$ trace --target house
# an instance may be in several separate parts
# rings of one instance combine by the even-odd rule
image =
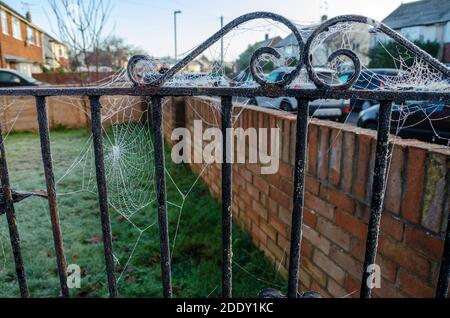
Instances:
[[[273,47],[279,43],[283,39],[279,36],[278,36],[270,38],[268,34],[265,34],[265,38],[264,40],[257,43],[256,43],[258,47]]]
[[[329,56],[334,52],[341,48],[344,43],[351,47],[347,47],[355,52],[359,57],[363,65],[367,65],[369,61],[367,55],[370,45],[370,36],[366,26],[355,24],[352,28],[351,32],[344,33],[340,32],[331,35],[320,45],[313,51],[313,66],[320,67],[327,65]],[[299,54],[299,46],[295,37],[292,33],[275,45],[274,48],[281,51],[286,60],[293,58],[297,58]],[[318,26],[318,24],[308,24],[297,27],[300,34],[305,42],[311,35]],[[350,64],[345,67],[352,67]],[[325,16],[322,20],[326,20]]]
[[[402,4],[387,17],[382,22],[412,41],[423,41],[438,42],[441,46],[438,58],[445,63],[450,63],[450,0],[424,0]]]
[[[61,69],[69,69],[69,51],[66,45],[56,39],[50,35],[44,32],[43,37],[44,61],[44,67],[50,70]]]
[[[11,68],[28,75],[41,72],[41,66],[44,60],[43,45],[43,31],[32,23],[31,14],[27,13],[25,17],[0,0],[0,68]]]

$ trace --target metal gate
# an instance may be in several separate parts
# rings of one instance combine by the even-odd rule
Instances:
[[[443,101],[450,102],[450,92],[406,91],[394,91],[386,90],[374,91],[350,89],[361,75],[361,64],[356,54],[348,49],[337,50],[329,57],[330,61],[339,56],[346,56],[352,60],[356,70],[347,83],[337,86],[331,86],[323,82],[314,72],[310,50],[313,41],[319,34],[340,23],[351,22],[367,24],[386,35],[426,62],[446,78],[450,78],[450,69],[385,25],[361,16],[340,16],[327,21],[318,27],[305,43],[296,27],[284,17],[269,12],[254,12],[242,16],[229,23],[165,73],[152,80],[138,79],[133,75],[136,64],[146,59],[145,55],[130,58],[127,74],[134,85],[124,88],[104,88],[90,87],[68,88],[32,88],[0,89],[0,96],[34,96],[36,101],[42,156],[46,182],[58,271],[62,297],[68,297],[66,266],[55,187],[46,104],[46,98],[52,96],[88,96],[90,101],[91,117],[98,195],[100,208],[107,279],[110,297],[118,297],[114,269],[114,263],[102,140],[100,96],[148,96],[151,100],[155,153],[154,157],[158,208],[163,297],[172,297],[171,269],[166,198],[166,190],[162,127],[162,99],[171,96],[217,96],[221,98],[221,127],[223,135],[222,192],[222,242],[223,246],[222,273],[222,297],[232,297],[232,248],[231,239],[232,217],[232,173],[231,164],[227,158],[227,146],[231,142],[225,131],[232,126],[232,97],[238,96],[247,97],[263,96],[272,97],[287,96],[296,98],[298,103],[295,159],[291,241],[288,284],[288,298],[298,298],[299,263],[302,232],[306,154],[307,150],[308,113],[309,102],[319,99],[366,99],[379,101],[380,108],[369,224],[360,297],[367,298],[371,296],[371,289],[365,282],[371,274],[370,265],[375,263],[388,168],[390,122],[393,103],[409,100]],[[255,72],[257,60],[263,53],[281,57],[277,51],[269,47],[258,48],[252,56],[250,70],[255,80],[260,86],[256,88],[220,87],[169,87],[163,85],[185,66],[231,30],[243,23],[255,19],[269,19],[283,24],[291,30],[300,47],[297,67],[279,82],[269,83]],[[14,200],[9,180],[5,149],[0,128],[0,175],[6,214],[21,297],[30,297],[26,278],[14,208]],[[449,218],[436,293],[436,297],[447,297],[450,277],[450,222]],[[310,78],[315,84],[317,89],[292,89],[288,87],[304,66]]]

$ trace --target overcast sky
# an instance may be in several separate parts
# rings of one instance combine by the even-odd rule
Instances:
[[[280,14],[296,22],[318,21],[321,15],[326,11],[329,17],[345,14],[361,14],[379,20],[383,19],[403,2],[412,2],[403,0],[328,0],[327,11],[323,0],[198,0],[112,0],[114,4],[108,28],[131,44],[141,47],[153,56],[162,56],[173,55],[174,50],[173,29],[173,10],[181,10],[182,14],[178,16],[178,52],[186,52],[200,43],[220,28],[220,16],[224,17],[225,23],[245,13],[256,11],[269,11]],[[56,35],[52,30],[52,25],[54,21],[46,0],[4,0],[10,5],[21,13],[25,13],[29,8],[32,13],[34,23],[50,33]],[[233,44],[226,56],[227,60],[235,59],[249,43],[253,43],[263,39],[264,33],[257,35],[250,33],[246,35],[242,35],[237,44]],[[271,28],[263,31],[271,36],[278,34],[277,28]]]

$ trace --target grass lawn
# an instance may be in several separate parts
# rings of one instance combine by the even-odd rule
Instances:
[[[172,241],[178,228],[172,261],[174,297],[219,297],[221,288],[221,230],[220,203],[213,198],[204,183],[198,182],[184,201],[181,217],[179,208],[169,204],[170,236]],[[81,288],[71,290],[72,296],[85,297],[107,297],[107,291],[99,210],[95,193],[85,191],[69,192],[81,189],[82,173],[74,171],[57,186],[58,196],[67,262],[79,265],[82,272]],[[141,228],[151,227],[142,233],[111,208],[111,216],[117,272],[120,297],[161,297],[162,293],[160,276],[159,235],[156,220],[156,207],[154,203],[135,214],[131,221]],[[29,287],[32,297],[53,297],[58,296],[59,288],[47,201],[39,198],[31,198],[15,205]],[[262,288],[285,286],[285,280],[281,278],[272,264],[252,244],[249,235],[234,226],[233,234],[234,270],[233,277],[234,297],[255,297]],[[12,187],[17,190],[30,190],[45,189],[38,135],[29,133],[15,133],[6,138],[6,149]],[[60,130],[51,133],[54,165],[56,180],[63,176],[89,138],[87,130]],[[0,297],[19,297],[9,240],[6,217],[1,215],[0,223]],[[182,165],[173,164],[167,151],[166,155],[167,169],[178,187],[167,178],[167,195],[170,202],[178,202],[180,195],[177,189],[189,189],[198,177]]]

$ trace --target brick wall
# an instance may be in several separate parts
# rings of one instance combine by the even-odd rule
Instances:
[[[301,257],[300,286],[302,290],[316,290],[329,297],[358,296],[364,255],[376,142],[375,134],[370,131],[326,121],[311,120],[309,126],[308,151],[303,234]],[[437,280],[440,260],[442,253],[445,222],[449,210],[450,166],[450,149],[420,142],[395,139],[382,221],[377,261],[382,271],[381,289],[374,289],[374,297],[433,297]],[[243,109],[235,106],[235,113],[241,113],[234,127],[279,127],[281,131],[281,159],[279,173],[274,175],[261,175],[258,164],[233,164],[233,221],[251,234],[254,242],[276,265],[281,264],[281,273],[287,274],[293,187],[292,183],[296,118],[281,112],[253,107]],[[220,112],[210,104],[218,101],[196,98],[171,98],[165,103],[164,134],[168,141],[173,128],[183,126],[179,119],[175,120],[177,112],[184,108],[184,125],[192,131],[194,119],[202,119],[204,128],[220,125]],[[212,165],[205,168],[202,164],[191,164],[192,169],[200,174],[214,195],[220,199],[220,165]]]
[[[67,128],[71,129],[78,128],[86,128],[89,122],[90,114],[89,101],[87,97],[47,97],[48,118],[50,129],[61,128]],[[38,132],[38,127],[35,97],[15,97],[1,96],[0,101],[3,105],[7,105],[0,111],[0,120],[2,124],[2,130],[9,132]],[[130,106],[125,108],[103,122],[104,125],[122,121],[125,115],[128,120],[133,121],[137,121],[141,120],[141,111],[146,110],[146,104],[140,102],[142,98],[138,97],[105,96],[101,98],[102,107],[102,112],[105,116],[111,108],[117,108],[117,105],[123,105],[127,102]],[[135,99],[134,103],[129,99]],[[124,97],[127,100],[123,101]]]

